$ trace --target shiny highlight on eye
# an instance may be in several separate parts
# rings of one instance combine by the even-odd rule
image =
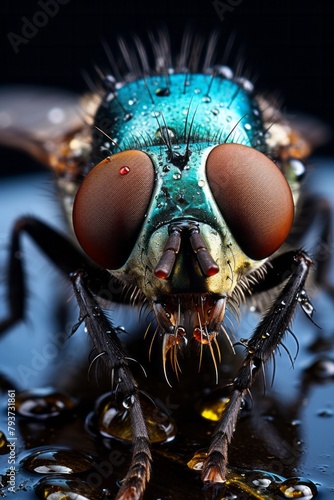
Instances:
[[[108,269],[118,269],[125,263],[131,253],[141,228],[152,195],[154,182],[154,169],[151,160],[145,153],[135,150],[128,150],[108,157],[93,168],[86,177],[78,190],[73,209],[73,224],[75,233],[80,244],[89,257],[100,265]]]

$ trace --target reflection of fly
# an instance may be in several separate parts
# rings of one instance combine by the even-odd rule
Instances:
[[[202,471],[204,482],[225,482],[228,443],[232,437],[241,404],[255,377],[280,344],[290,325],[297,303],[310,318],[314,310],[303,287],[313,262],[295,243],[301,233],[299,187],[305,170],[304,161],[310,152],[310,145],[270,102],[253,92],[253,85],[226,66],[213,65],[214,36],[209,42],[207,52],[190,36],[185,37],[179,58],[172,70],[166,35],[160,36],[152,42],[156,69],[149,70],[149,59],[139,40],[135,39],[135,50],[119,43],[128,69],[121,78],[109,54],[118,81],[109,76],[103,77],[100,89],[82,100],[80,114],[73,98],[40,92],[33,94],[8,91],[2,94],[8,124],[2,130],[1,141],[25,149],[54,170],[67,216],[82,249],[35,218],[27,217],[19,220],[14,227],[10,251],[9,282],[16,285],[9,292],[10,315],[2,324],[3,330],[24,317],[24,288],[19,236],[25,231],[72,281],[80,312],[97,353],[107,365],[122,400],[127,401],[132,423],[133,448],[131,465],[116,498],[141,498],[150,475],[151,458],[148,434],[139,397],[139,389],[128,365],[129,358],[117,335],[117,331],[100,308],[101,298],[133,305],[144,304],[154,312],[156,327],[154,336],[161,339],[163,368],[168,384],[173,371],[180,375],[179,353],[187,345],[200,347],[200,365],[204,348],[210,351],[217,377],[220,354],[217,337],[222,333],[229,338],[224,322],[226,310],[236,313],[242,303],[272,289],[276,290],[275,299],[249,339],[242,341],[246,349],[245,358],[230,387],[229,399],[213,437]],[[121,283],[126,293],[115,296],[105,296],[115,282]],[[36,122],[25,117],[25,110],[35,98]]]

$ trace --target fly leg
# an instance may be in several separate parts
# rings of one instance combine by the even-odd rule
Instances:
[[[116,498],[118,500],[132,499],[137,500],[141,499],[150,476],[151,466],[151,457],[148,434],[138,395],[138,387],[128,366],[125,349],[122,345],[111,323],[104,314],[86,283],[86,274],[82,271],[77,271],[72,276],[73,285],[80,311],[80,319],[84,321],[97,353],[103,360],[123,400],[128,405],[131,419],[133,448],[130,467]]]
[[[48,256],[55,266],[68,277],[72,272],[82,266],[94,279],[97,289],[103,287],[98,284],[111,278],[105,270],[94,267],[81,251],[76,247],[74,243],[43,222],[33,217],[23,217],[18,220],[13,229],[10,245],[9,254],[9,260],[7,268],[7,296],[9,309],[9,313],[8,317],[0,322],[0,334],[21,320],[25,318],[26,299],[27,294],[21,246],[21,238],[23,233],[28,234],[43,252],[44,254]],[[115,300],[114,295],[111,299]]]
[[[293,316],[297,303],[300,302],[306,314],[309,304],[304,289],[305,282],[312,262],[305,253],[300,252],[294,255],[295,267],[288,281],[278,296],[268,312],[263,318],[247,343],[246,357],[233,382],[229,402],[224,410],[219,423],[214,433],[202,473],[202,478],[204,482],[220,483],[226,481],[226,469],[228,458],[228,447],[231,441],[236,424],[243,397],[250,389],[257,374],[263,370],[265,364],[274,354],[288,328]]]

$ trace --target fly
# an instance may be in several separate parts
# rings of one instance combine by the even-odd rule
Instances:
[[[130,418],[133,444],[131,464],[117,495],[117,499],[141,499],[151,475],[151,437],[146,421],[141,392],[130,367],[135,357],[128,354],[119,337],[119,331],[103,311],[101,299],[110,284],[121,286],[124,292],[111,300],[148,308],[154,315],[154,342],[160,341],[163,370],[168,385],[181,376],[181,354],[187,350],[199,354],[199,367],[203,366],[203,350],[209,350],[218,383],[219,366],[222,362],[219,340],[224,335],[233,347],[226,321],[228,311],[233,313],[249,300],[261,302],[261,294],[270,291],[274,298],[254,332],[241,342],[245,349],[244,359],[227,389],[228,396],[201,467],[202,480],[207,484],[225,483],[229,447],[244,397],[249,393],[255,378],[282,343],[298,305],[312,319],[313,307],[304,289],[313,261],[300,247],[297,239],[300,217],[300,187],[311,145],[273,104],[255,91],[252,83],[225,65],[216,64],[213,48],[214,37],[202,48],[191,35],[186,34],[179,57],[172,68],[167,36],[152,37],[155,70],[150,69],[149,57],[138,38],[130,50],[122,40],[119,47],[129,69],[119,81],[109,75],[103,77],[98,89],[81,100],[81,113],[74,98],[64,96],[52,105],[48,96],[48,126],[23,119],[2,129],[1,141],[23,148],[53,169],[69,224],[74,233],[68,240],[35,217],[23,217],[14,226],[11,243],[8,281],[16,284],[16,295],[9,293],[9,315],[0,328],[5,330],[24,317],[25,294],[20,249],[21,234],[26,232],[71,281],[80,311],[80,322],[84,322],[93,344],[95,358],[104,361],[113,383],[114,398],[126,408]],[[23,96],[10,94],[2,101],[15,102],[24,109]],[[119,73],[108,50],[115,73]]]

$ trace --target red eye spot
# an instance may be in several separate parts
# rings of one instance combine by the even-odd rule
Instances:
[[[129,173],[130,172],[130,168],[128,166],[124,166],[119,169],[119,174],[121,175],[125,175]]]
[[[150,158],[142,151],[128,150],[111,156],[107,158],[92,169],[83,181],[77,193],[73,208],[73,225],[76,236],[80,244],[88,256],[98,264],[108,269],[117,269],[124,265],[131,253],[142,226],[147,209],[152,195],[154,183],[154,169]],[[131,171],[131,175],[126,175]]]
[[[289,233],[293,222],[294,214],[294,206],[291,190],[284,176],[275,164],[262,153],[252,148],[238,144],[223,144],[214,148],[209,154],[206,167],[209,184],[218,206],[230,230],[243,252],[251,258],[257,260],[263,259],[271,255],[283,244]]]

